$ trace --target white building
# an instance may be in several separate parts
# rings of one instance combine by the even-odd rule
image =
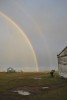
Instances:
[[[65,47],[61,52],[58,56],[57,54],[58,60],[58,65],[59,75],[65,78],[67,78],[67,47]]]
[[[14,72],[16,71],[12,68],[10,66],[7,70],[7,72]]]

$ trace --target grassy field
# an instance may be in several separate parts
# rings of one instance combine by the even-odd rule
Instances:
[[[51,77],[49,73],[44,73],[46,72],[42,73],[19,73],[21,72],[17,73],[7,73],[3,72],[5,73],[0,73],[0,100],[67,100],[67,79],[60,78],[56,72],[55,77]],[[11,92],[18,89],[21,89],[28,90],[32,93],[31,94],[27,96],[21,95],[17,93]],[[47,89],[42,89],[42,87],[50,87]],[[41,78],[42,79],[37,79],[37,77]]]

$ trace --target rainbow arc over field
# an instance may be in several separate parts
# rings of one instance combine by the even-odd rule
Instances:
[[[17,23],[16,23],[9,17],[4,13],[0,11],[0,16],[1,16],[11,23],[14,27],[18,29],[20,34],[23,36],[24,36],[25,39],[29,45],[32,51],[34,59],[36,63],[36,67],[37,73],[39,71],[39,67],[36,55],[32,45],[28,37],[24,31],[23,33],[23,30],[19,27]]]

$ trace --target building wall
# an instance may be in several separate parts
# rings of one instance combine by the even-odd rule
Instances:
[[[64,77],[67,78],[67,47],[57,56],[58,58],[58,65],[59,75]]]
[[[58,68],[59,72],[59,75],[65,77],[63,78],[67,78],[67,65],[65,65],[59,64],[58,66],[59,70]]]

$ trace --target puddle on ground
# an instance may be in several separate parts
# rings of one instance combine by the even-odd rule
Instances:
[[[48,89],[50,87],[42,87],[42,89]]]
[[[15,92],[21,95],[30,95],[31,93],[27,91],[19,90],[15,91],[12,92]]]
[[[24,88],[23,89],[21,88],[21,89],[16,89],[15,91],[13,91],[14,93],[18,93],[19,95],[24,95],[27,96],[30,95],[32,93],[32,94],[37,94],[49,89],[49,87],[45,87],[44,85],[43,87],[27,87],[27,88],[26,87]],[[26,89],[25,88],[26,88]]]
[[[34,78],[35,79],[42,79],[40,78],[36,78],[38,77]]]

